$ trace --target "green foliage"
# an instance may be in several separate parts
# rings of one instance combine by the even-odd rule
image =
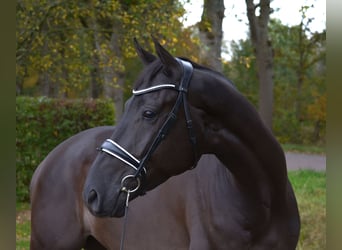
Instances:
[[[231,45],[233,52],[233,56],[230,62],[224,65],[224,74],[228,76],[234,83],[242,94],[244,94],[247,99],[257,107],[258,101],[258,87],[256,67],[255,57],[253,51],[252,45],[250,40],[241,40],[237,42],[233,41]]]
[[[326,111],[326,86],[325,81],[326,77],[325,54],[325,32],[308,34],[308,31],[303,22],[299,25],[291,27],[284,25],[278,20],[270,19],[269,33],[274,53],[274,87],[273,132],[281,143],[306,144],[317,144],[321,145],[325,143]],[[236,85],[239,90],[258,108],[258,85],[255,59],[249,39],[232,43],[233,56],[231,62],[225,64],[224,72]]]
[[[118,84],[118,77],[136,75],[137,71],[127,69],[125,62],[133,57],[137,60],[133,42],[134,36],[148,49],[152,49],[151,34],[160,40],[162,44],[167,44],[172,53],[178,53],[182,55],[191,54],[184,52],[196,51],[196,40],[192,37],[189,29],[185,29],[180,21],[185,11],[181,4],[177,1],[152,1],[148,0],[136,1],[132,0],[120,1],[116,0],[102,1],[95,0],[87,1],[69,1],[23,0],[17,2],[16,18],[17,22],[16,36],[17,40],[16,67],[17,85],[17,95],[45,95],[51,97],[71,97],[76,98],[106,96],[104,85],[109,84],[118,92],[127,87]]]
[[[319,33],[307,34],[308,30],[304,23],[304,19],[298,26],[288,27],[281,24],[279,20],[272,20],[270,28],[270,35],[271,35],[275,52],[275,103],[274,114],[275,118],[274,131],[283,143],[311,144],[314,143],[323,144],[325,140],[326,88],[325,80],[326,78],[325,55],[325,31]]]
[[[29,190],[28,189],[31,177],[35,169],[51,150],[64,140],[73,135],[83,130],[94,127],[104,125],[112,125],[114,120],[114,111],[112,101],[100,99],[94,100],[89,99],[87,100],[71,100],[43,98],[16,97],[16,177],[17,199],[20,201],[27,201],[29,197]]]

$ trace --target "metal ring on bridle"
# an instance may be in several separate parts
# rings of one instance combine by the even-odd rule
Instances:
[[[121,191],[129,193],[131,193],[135,192],[139,189],[140,185],[140,179],[135,177],[134,175],[128,175],[124,177],[121,181]],[[124,186],[125,183],[123,182],[129,178],[134,178],[137,183],[137,186],[133,189],[126,189],[128,188]]]

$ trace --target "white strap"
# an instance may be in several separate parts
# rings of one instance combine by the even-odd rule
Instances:
[[[165,88],[169,88],[176,89],[176,85],[174,84],[162,84],[158,85],[147,88],[139,90],[134,90],[132,91],[133,95],[139,95],[154,91]]]

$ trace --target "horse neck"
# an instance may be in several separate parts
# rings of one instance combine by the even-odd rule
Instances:
[[[202,110],[200,115],[202,120],[201,129],[203,135],[201,145],[202,153],[211,153],[216,155],[220,160],[232,173],[241,187],[249,192],[260,194],[269,190],[273,190],[279,196],[286,197],[286,192],[287,178],[286,163],[283,151],[271,132],[264,125],[254,107],[226,80],[222,77],[214,75],[214,79],[209,79],[207,72],[207,75],[199,74],[194,76],[196,85],[193,91],[195,92],[192,99],[198,109]]]

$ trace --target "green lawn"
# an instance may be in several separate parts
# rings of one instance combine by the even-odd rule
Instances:
[[[302,170],[298,171],[289,171],[289,178],[295,191],[299,207],[301,218],[301,232],[300,239],[297,250],[317,250],[326,249],[325,244],[326,246],[326,172],[317,172],[309,170]],[[17,218],[16,223],[17,227],[16,238],[17,244],[16,249],[19,250],[29,249],[30,222],[29,219],[29,204],[17,204]]]
[[[16,221],[16,249],[19,250],[29,249],[30,231],[30,218],[29,220],[30,215],[29,204],[23,203],[19,203],[16,208],[17,212]]]
[[[293,186],[296,196],[299,208],[301,219],[301,232],[300,239],[297,250],[317,250],[326,249],[326,172],[317,172],[309,170],[301,170],[299,171],[289,171],[289,178]]]
[[[305,153],[314,154],[325,154],[325,147],[320,146],[308,145],[287,144],[286,144],[283,144],[281,145],[284,151],[286,152],[290,151],[291,152]]]

